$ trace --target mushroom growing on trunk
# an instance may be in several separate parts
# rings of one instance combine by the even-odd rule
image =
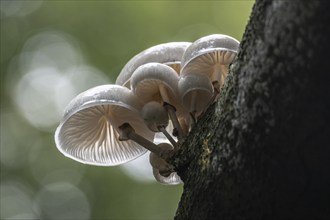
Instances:
[[[137,68],[132,75],[131,80],[131,88],[135,95],[137,95],[144,104],[145,105],[151,102],[157,102],[163,105],[167,112],[169,116],[177,133],[178,139],[181,141],[185,134],[184,134],[179,121],[177,114],[182,117],[186,117],[185,112],[179,100],[178,91],[178,82],[179,78],[176,72],[171,68],[166,65],[158,63],[147,63]],[[149,105],[147,106],[153,107]]]
[[[143,106],[142,111],[142,117],[145,123],[150,130],[154,132],[162,132],[172,145],[176,147],[177,145],[176,141],[173,138],[168,132],[166,129],[169,124],[169,118],[168,113],[164,107],[164,106],[159,103],[154,101],[150,101]]]
[[[189,42],[170,42],[168,43],[160,44],[149,48],[143,51],[136,55],[127,62],[117,77],[116,84],[124,86],[130,88],[130,79],[134,71],[140,66],[144,64],[153,62],[165,64],[171,67],[179,74],[181,65],[181,59],[183,54],[186,49],[191,43]]]
[[[192,118],[192,122],[195,122],[197,117],[204,112],[204,111],[208,106],[213,96],[214,92],[213,86],[207,76],[194,74],[191,74],[184,77],[180,77],[178,85],[179,92],[183,106],[190,114]]]
[[[220,34],[213,34],[201,38],[192,43],[186,50],[183,55],[181,63],[181,69],[180,76],[184,77],[191,74],[196,75],[203,75],[208,77],[214,87],[214,95],[211,102],[212,103],[216,98],[219,93],[222,86],[229,71],[229,66],[237,54],[239,46],[239,41],[229,36]]]
[[[145,125],[140,116],[142,105],[138,98],[127,88],[117,85],[104,85],[92,88],[76,96],[69,104],[66,109],[62,120],[55,133],[55,140],[57,148],[66,156],[83,163],[95,165],[108,166],[118,165],[134,159],[145,153],[150,147],[143,144],[152,143],[154,135]],[[135,136],[139,137],[143,137],[144,143],[134,140],[120,141],[121,126],[127,122],[136,131]]]
[[[182,183],[181,179],[174,170],[174,167],[168,163],[162,158],[151,152],[149,156],[149,160],[151,165],[152,165],[153,174],[156,180],[160,183],[167,185],[174,185]],[[162,143],[157,146],[160,148],[165,152],[166,150],[170,151],[174,149],[171,145],[164,143]]]

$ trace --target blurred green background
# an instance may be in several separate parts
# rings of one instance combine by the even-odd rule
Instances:
[[[154,181],[151,172],[151,168],[147,161],[148,155],[125,165],[114,167],[100,167],[84,165],[63,156],[55,147],[53,135],[65,107],[74,96],[87,89],[97,85],[113,83],[121,69],[130,58],[141,51],[157,44],[174,41],[193,41],[208,34],[219,33],[231,35],[240,41],[255,1],[81,1],[74,0],[70,1],[33,1],[1,0],[1,152],[0,156],[1,168],[1,202],[0,219],[173,219],[184,186],[164,186]]]

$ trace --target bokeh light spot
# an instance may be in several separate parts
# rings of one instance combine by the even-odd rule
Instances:
[[[20,219],[24,220],[29,219],[38,219],[38,209],[35,209],[32,204],[32,199],[28,191],[27,187],[18,182],[14,181],[9,181],[1,184],[0,187],[0,219]]]
[[[89,219],[90,215],[90,207],[89,202],[87,198],[83,192],[78,188],[70,183],[62,182],[56,182],[45,186],[38,192],[36,197],[35,202],[40,208],[42,212],[41,214],[42,219],[57,219],[55,220],[64,219],[66,220],[71,219],[78,219],[80,220]]]
[[[58,123],[61,113],[58,106],[57,107],[55,102],[58,89],[65,89],[65,93],[71,96],[73,92],[72,86],[69,81],[60,74],[56,69],[50,67],[48,68],[44,68],[36,69],[28,73],[18,82],[15,93],[15,100],[23,116],[34,126],[41,129],[45,129],[54,127]]]
[[[21,17],[25,16],[31,13],[39,8],[43,2],[42,0],[34,1],[18,1],[12,0],[10,1],[0,1],[0,5],[1,5],[0,9],[1,13],[8,17],[10,16],[14,16]]]
[[[98,69],[87,64],[80,49],[78,42],[71,36],[61,32],[51,31],[47,31],[35,35],[28,39],[25,44],[20,55],[12,60],[11,68],[8,70],[13,74],[8,74],[7,85],[7,90],[13,94],[13,98],[20,112],[28,121],[32,125],[40,130],[47,131],[53,131],[55,126],[58,124],[65,107],[74,96],[83,91],[97,85],[109,83],[108,78]]]

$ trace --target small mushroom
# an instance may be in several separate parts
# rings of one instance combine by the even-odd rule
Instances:
[[[165,177],[160,174],[158,169],[152,168],[153,174],[155,178],[157,181],[158,182],[165,185],[176,185],[181,184],[183,183],[181,179],[176,172],[172,172],[168,175],[170,176]]]
[[[166,127],[168,126],[169,122],[169,117],[167,112],[163,105],[159,103],[154,101],[150,101],[143,106],[142,111],[142,117],[145,123],[150,130],[154,132],[162,132],[165,136],[172,144],[174,146],[178,145],[171,135],[167,132]]]
[[[220,91],[229,70],[229,66],[237,54],[239,46],[239,41],[229,36],[220,34],[213,34],[201,38],[192,43],[186,50],[183,55],[181,65],[182,66],[180,74],[183,77],[190,74],[197,74],[206,75],[210,79],[214,86],[215,91],[215,95],[214,99]]]
[[[162,158],[151,152],[149,156],[149,160],[152,167],[154,178],[160,183],[167,185],[174,185],[182,183],[181,179],[180,178],[175,171],[173,166],[168,163]],[[164,152],[168,151],[172,152],[173,148],[171,145],[164,143],[158,145],[158,147],[162,149]]]
[[[134,93],[141,99],[143,103],[147,103],[153,101],[160,103],[164,106],[167,111],[169,116],[178,135],[178,139],[182,141],[184,134],[176,114],[176,110],[183,112],[182,107],[178,100],[178,89],[177,89],[179,77],[174,70],[166,65],[158,63],[147,63],[137,68],[132,75],[131,80],[131,88]]]
[[[159,103],[154,101],[150,101],[143,106],[142,111],[142,117],[145,123],[150,130],[154,132],[159,132],[160,127],[164,128],[168,126],[169,118],[168,114],[165,108]]]
[[[124,86],[130,88],[130,80],[131,76],[136,69],[140,66],[147,63],[153,62],[165,64],[173,68],[179,75],[181,64],[180,66],[182,56],[187,47],[192,43],[189,42],[170,42],[168,43],[160,44],[149,48],[143,51],[136,55],[128,61],[119,74],[116,81],[116,84]]]
[[[213,87],[209,79],[203,75],[199,75],[191,74],[180,78],[178,85],[179,92],[183,105],[190,114],[194,123],[197,117],[202,113],[209,104],[214,92]]]
[[[137,132],[139,136],[143,136],[149,142],[153,140],[154,134],[145,125],[140,116],[142,106],[139,100],[128,88],[117,85],[105,85],[92,88],[76,96],[69,104],[66,109],[62,120],[55,133],[55,140],[57,148],[65,155],[80,162],[94,165],[109,166],[118,165],[134,159],[139,156],[145,153],[147,150],[139,144],[130,140],[126,141],[119,141],[120,126],[125,123],[129,123]]]

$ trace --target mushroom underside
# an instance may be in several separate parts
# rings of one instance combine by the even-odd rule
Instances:
[[[156,180],[160,183],[166,185],[175,185],[183,183],[181,179],[176,172],[172,172],[168,177],[165,177],[160,174],[158,169],[153,168],[153,174]]]
[[[184,63],[184,67],[182,69],[181,75],[183,76],[187,74],[203,74],[209,76],[211,79],[213,72],[217,69],[218,69],[223,73],[227,74],[228,70],[228,66],[232,61],[236,55],[237,54],[231,51],[222,50],[218,50],[218,51],[209,52],[198,56],[193,58],[190,60]]]
[[[176,100],[171,97],[176,97],[175,93],[169,89],[170,87],[163,82],[155,79],[151,80],[147,79],[149,80],[144,80],[139,83],[144,86],[139,86],[134,89],[134,93],[144,102],[157,101],[155,102],[163,103],[163,99],[161,95],[160,89],[160,85],[166,85],[164,86],[167,93],[169,98],[172,98],[171,101],[175,101]]]
[[[67,156],[84,163],[96,165],[112,166],[121,164],[131,160],[145,153],[146,149],[132,141],[119,141],[116,127],[120,126],[123,122],[128,121],[134,129],[147,139],[153,140],[153,133],[148,131],[143,122],[139,117],[138,113],[118,105],[99,105],[81,110],[69,117],[57,131],[57,136],[56,140],[58,143],[59,149]]]

